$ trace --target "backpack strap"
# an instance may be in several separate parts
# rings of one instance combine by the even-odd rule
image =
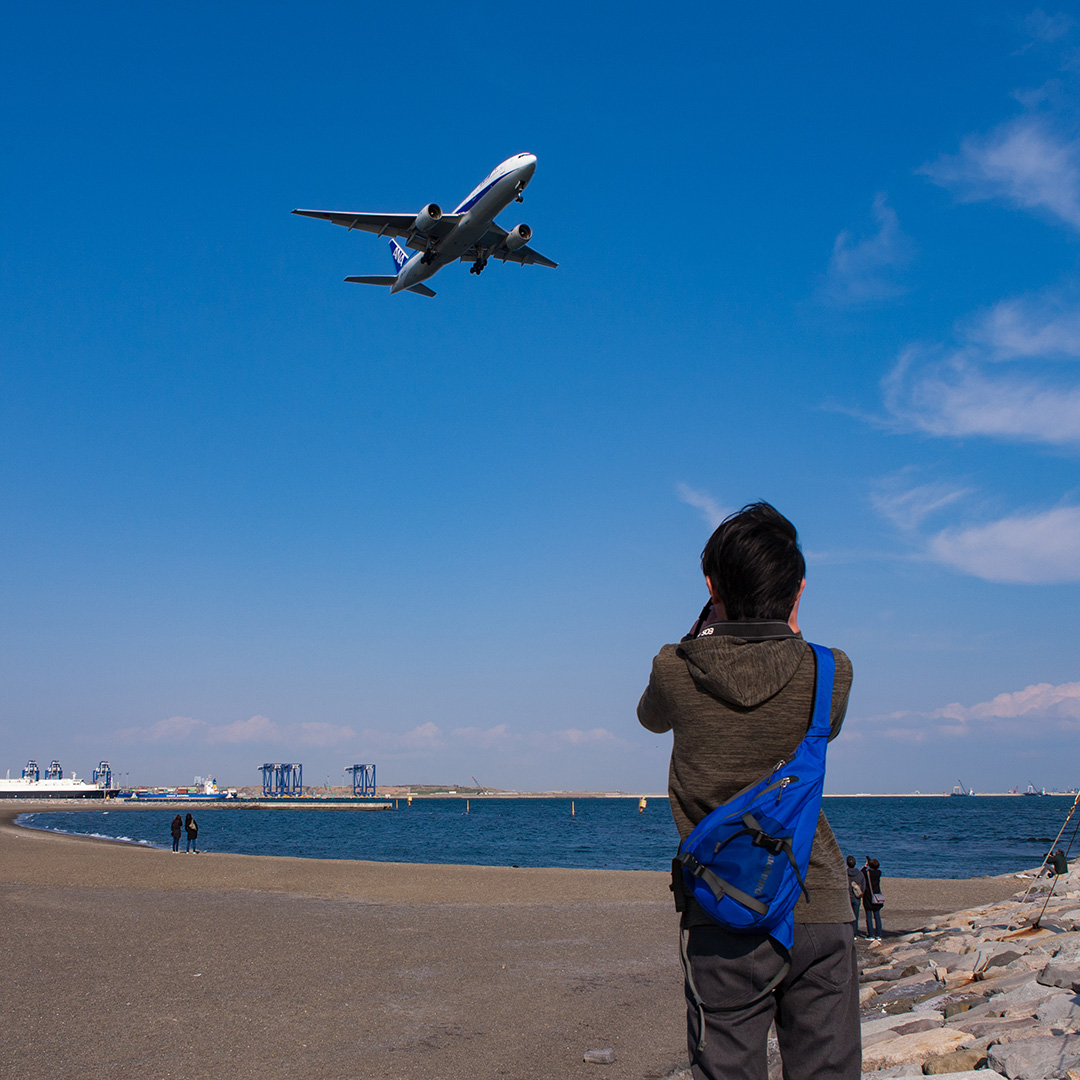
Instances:
[[[680,929],[680,955],[687,988],[698,1015],[698,1036],[696,1046],[697,1053],[703,1052],[706,1040],[705,1019],[705,1005],[696,986],[688,953],[689,929],[681,924]],[[789,951],[784,949],[787,958],[778,972],[752,1001],[735,1007],[742,1008],[762,1000],[772,993],[790,971],[791,964]],[[720,1008],[715,1011],[726,1011]],[[777,943],[777,947],[784,948]]]
[[[753,836],[753,843],[759,846],[764,847],[776,854],[783,853],[787,857],[799,883],[801,891],[809,902],[810,895],[799,867],[794,855],[790,838],[775,838],[766,833],[751,813],[747,812],[742,819],[747,827],[745,831]]]
[[[835,673],[835,659],[831,649],[812,643],[808,643],[814,652],[816,663],[814,701],[812,717],[807,733],[807,737],[828,737],[831,729],[831,710],[832,696]]]

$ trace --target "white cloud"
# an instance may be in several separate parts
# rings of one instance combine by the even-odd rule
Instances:
[[[172,717],[145,727],[131,727],[116,733],[117,740],[128,743],[161,743],[201,745],[286,744],[298,747],[319,747],[340,745],[356,737],[352,728],[324,723],[310,722],[288,725],[279,725],[265,716],[255,715],[249,718],[222,725],[213,725],[200,719],[178,716]]]
[[[966,707],[954,702],[938,711],[935,715],[964,722],[1001,719],[1014,719],[1034,713],[1052,717],[1074,720],[1080,720],[1080,681],[1055,685],[1044,683],[1031,685],[1019,691],[1001,694],[988,701]]]
[[[517,737],[510,733],[508,725],[504,723],[488,728],[468,727],[452,729],[451,735],[455,740],[465,745],[479,749],[486,749],[505,748],[517,741]]]
[[[1028,297],[1003,300],[971,321],[964,331],[966,339],[981,347],[987,360],[1080,359],[1080,302],[1074,297],[1052,292]]]
[[[959,153],[923,166],[920,171],[940,186],[951,189],[963,201],[1002,199],[1024,209],[1047,212],[1075,229],[1080,229],[1080,147],[1076,139],[1054,131],[1045,119],[1027,114],[1002,125],[986,136],[970,136],[962,140]]]
[[[631,746],[627,741],[617,736],[607,729],[597,728],[585,730],[574,728],[568,728],[549,733],[543,736],[544,744],[557,743],[574,747],[593,746],[597,745],[624,748]]]
[[[337,725],[324,722],[303,722],[285,729],[285,738],[289,741],[305,747],[327,747],[340,746],[345,743],[354,740],[356,736],[354,731],[349,725]]]
[[[942,482],[935,482],[911,485],[914,473],[911,469],[905,469],[881,482],[877,491],[871,493],[871,502],[875,509],[899,528],[908,531],[918,528],[927,517],[971,494],[971,489]]]
[[[677,486],[677,493],[680,500],[700,511],[707,525],[712,529],[717,528],[732,511],[719,504],[709,495],[692,488],[680,482]]]
[[[823,288],[826,299],[841,305],[856,305],[895,298],[908,290],[896,278],[896,271],[909,263],[914,253],[914,242],[902,231],[896,211],[888,204],[884,193],[878,193],[873,202],[872,213],[878,228],[872,235],[856,239],[849,230],[841,230],[835,241]]]
[[[882,384],[886,408],[898,424],[936,436],[961,437],[983,436],[1005,440],[1067,446],[1080,444],[1080,385],[1058,385],[1043,378],[1015,372],[987,373],[980,364],[981,355],[977,350],[962,347],[949,354],[937,349],[914,346],[907,348]]]
[[[238,744],[256,742],[280,742],[280,728],[265,716],[255,715],[246,720],[233,722],[227,725],[215,727],[206,726],[205,741],[212,743],[221,743]]]
[[[927,552],[936,561],[992,582],[1031,584],[1053,584],[1080,581],[1080,507],[1062,507],[1045,512],[1007,517],[989,524],[946,529],[929,540]]]
[[[876,728],[875,739],[878,735],[907,742],[924,743],[939,738],[951,740],[968,738],[981,740],[991,737],[1023,737],[1031,740],[1067,733],[1080,733],[1080,682],[1069,682],[1056,685],[1045,683],[1030,685],[1019,691],[1002,693],[989,700],[969,705],[952,703],[928,712],[901,711],[865,718],[855,723]]]
[[[117,733],[118,739],[123,742],[171,743],[182,743],[188,741],[204,741],[210,726],[204,721],[192,717],[174,716],[145,727],[132,727],[123,729]]]
[[[1035,9],[1024,21],[1024,28],[1034,41],[1044,43],[1052,43],[1061,39],[1070,33],[1075,24],[1075,20],[1070,16],[1060,12],[1053,15],[1049,15],[1041,9]]]

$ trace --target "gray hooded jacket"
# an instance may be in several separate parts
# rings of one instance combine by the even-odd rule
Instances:
[[[663,647],[654,660],[650,682],[637,707],[641,725],[655,733],[674,732],[669,775],[670,806],[680,835],[684,839],[707,814],[792,753],[806,733],[812,711],[815,676],[813,653],[802,637],[780,622],[753,621],[744,623],[715,623],[711,633]],[[819,819],[806,881],[811,901],[801,897],[793,915],[798,923],[849,923],[852,917],[845,862],[823,811]],[[843,652],[833,649],[836,667],[831,713],[831,739],[838,734],[845,714],[852,678],[851,662]]]

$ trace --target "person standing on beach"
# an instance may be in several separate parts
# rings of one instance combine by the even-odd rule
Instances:
[[[799,603],[805,584],[805,565],[794,526],[770,504],[756,502],[726,519],[707,542],[700,561],[711,600],[690,632],[679,644],[665,645],[654,660],[649,684],[638,706],[638,720],[648,731],[674,733],[669,778],[670,807],[682,840],[710,812],[792,753],[806,734],[812,711],[816,674],[815,658],[797,627]],[[686,985],[688,1045],[694,1080],[764,1080],[767,1074],[767,1036],[774,1019],[786,1080],[858,1080],[862,1072],[857,963],[851,924],[850,890],[841,852],[825,817],[821,812],[806,878],[809,900],[801,896],[794,913],[795,935],[790,956],[767,935],[735,934],[717,925],[690,897],[681,922],[687,933],[687,968],[704,1003],[705,1043],[699,1051],[698,1011],[690,984]],[[830,738],[838,734],[845,714],[853,675],[849,659],[834,649],[835,668]],[[787,961],[791,966],[773,988]]]
[[[863,880],[861,872],[856,869],[856,858],[850,854],[846,859],[847,874],[850,893],[850,899],[853,916],[853,935],[858,937],[858,925],[861,900],[863,893]]]
[[[864,884],[862,900],[865,911],[867,938],[878,942],[882,940],[882,925],[880,913],[883,906],[883,900],[881,892],[881,877],[879,860],[868,856],[862,870]]]
[[[174,818],[171,824],[172,846],[172,852],[179,852],[179,844],[183,829],[183,820],[178,813]]]
[[[193,850],[198,853],[197,843],[198,825],[192,814],[188,812],[184,822],[187,838],[187,844],[186,851],[190,852]]]

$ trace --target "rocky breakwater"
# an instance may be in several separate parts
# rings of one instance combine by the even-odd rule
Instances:
[[[1051,880],[1018,874],[1020,890],[1013,899],[940,917],[921,930],[878,943],[859,942],[864,1077],[876,1079],[920,1075],[951,1074],[953,1080],[970,1075],[985,1080],[1000,1076],[1015,1080],[1080,1080],[1080,873],[1059,876],[1048,903]]]

